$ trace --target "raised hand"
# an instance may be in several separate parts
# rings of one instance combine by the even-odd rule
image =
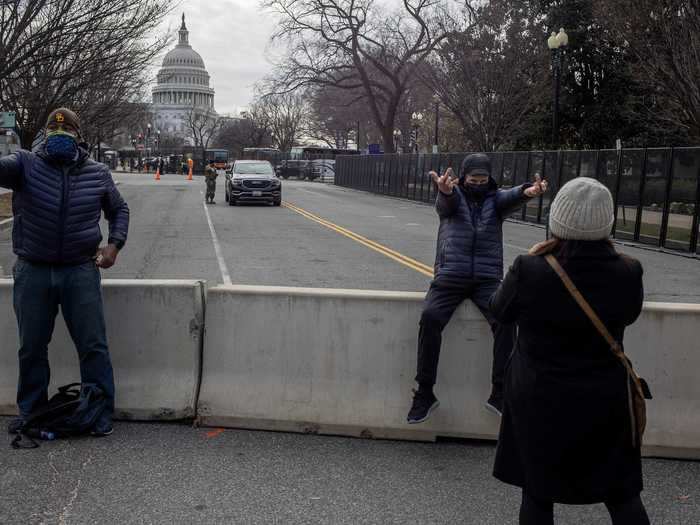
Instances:
[[[453,171],[450,166],[445,172],[443,176],[439,176],[435,171],[430,171],[429,174],[434,182],[437,184],[439,191],[447,195],[452,194],[454,187],[458,185],[458,180],[452,177]]]
[[[548,182],[542,179],[540,175],[536,173],[535,177],[535,181],[532,186],[531,186],[524,191],[525,195],[530,198],[539,196],[543,194],[547,191],[548,187]]]

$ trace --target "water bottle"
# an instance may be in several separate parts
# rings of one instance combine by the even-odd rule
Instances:
[[[32,438],[49,441],[55,440],[56,438],[55,434],[52,432],[44,430],[30,429],[25,434]]]

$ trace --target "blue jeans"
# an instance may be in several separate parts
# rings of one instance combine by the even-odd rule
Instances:
[[[19,378],[17,400],[20,416],[25,417],[48,401],[48,389],[50,378],[50,370],[48,358],[48,345],[51,339],[59,304],[69,332],[79,355],[81,379],[82,383],[93,383],[101,388],[108,400],[107,407],[97,427],[110,423],[114,410],[114,383],[112,366],[108,350],[102,300],[100,271],[93,262],[72,266],[59,266],[32,263],[19,258],[13,270],[14,282],[14,308],[19,328]]]

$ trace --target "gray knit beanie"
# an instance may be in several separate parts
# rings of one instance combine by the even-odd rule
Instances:
[[[602,184],[594,179],[586,177],[578,177],[565,184],[557,194],[551,207],[549,219],[550,230],[553,235],[563,240],[599,240],[606,239],[610,235],[614,220],[613,201],[610,191]]]

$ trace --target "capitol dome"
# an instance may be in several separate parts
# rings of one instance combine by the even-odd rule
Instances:
[[[187,132],[185,121],[187,114],[192,111],[199,113],[215,115],[214,102],[214,91],[210,86],[210,78],[201,55],[194,50],[189,42],[189,34],[183,13],[182,18],[182,24],[179,31],[179,41],[176,47],[167,53],[163,60],[161,68],[157,76],[157,84],[152,91],[152,107],[155,119],[155,128],[166,133],[182,134]]]

